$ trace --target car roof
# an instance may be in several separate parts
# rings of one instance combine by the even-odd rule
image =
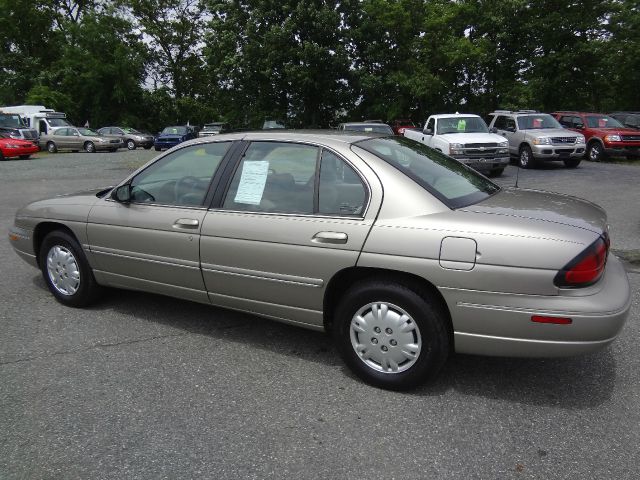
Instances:
[[[475,114],[457,113],[454,113],[450,114],[438,114],[432,115],[432,118],[440,119],[441,118],[445,118],[466,117],[479,117],[479,115]]]
[[[326,130],[296,130],[275,129],[271,130],[260,130],[225,133],[215,136],[215,141],[208,137],[197,139],[205,142],[231,140],[246,140],[250,141],[257,140],[282,141],[307,142],[325,144],[338,144],[349,145],[365,139],[385,137],[385,136],[392,137],[392,134],[378,134],[373,132]]]

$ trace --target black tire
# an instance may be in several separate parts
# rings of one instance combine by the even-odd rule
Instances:
[[[95,153],[96,151],[96,149],[94,143],[90,141],[87,141],[84,145],[84,150],[88,153]]]
[[[595,141],[588,145],[587,152],[587,158],[591,161],[595,162],[599,162],[603,161],[606,157],[604,150],[602,146],[599,142]]]
[[[100,292],[100,288],[96,281],[82,249],[74,237],[64,231],[56,230],[49,233],[43,240],[39,254],[39,262],[45,283],[56,299],[62,304],[73,307],[84,307],[94,302]],[[77,274],[76,282],[65,290],[65,282],[68,282],[69,274],[73,280]],[[56,265],[56,248],[59,253],[58,261]],[[54,282],[57,280],[62,280],[58,287]],[[55,271],[49,272],[50,260],[51,266]],[[60,262],[61,257],[67,261]],[[51,253],[52,259],[48,258]]]
[[[25,160],[29,159],[31,155],[20,155],[19,158]]]
[[[501,176],[504,171],[504,167],[500,168],[498,168],[491,170],[488,174],[489,177],[497,177]]]
[[[450,349],[450,337],[448,316],[441,304],[434,296],[427,292],[418,292],[404,284],[379,280],[358,283],[348,290],[339,303],[335,311],[333,327],[333,334],[338,350],[348,367],[360,378],[371,385],[390,390],[405,390],[414,388],[435,377],[447,359]],[[358,313],[362,319],[370,320],[367,329],[360,332],[352,328],[352,322]],[[407,347],[407,342],[420,344],[420,350],[415,358],[400,353],[414,347]],[[382,320],[373,313],[379,311],[371,305],[377,303],[386,305],[389,310]],[[405,361],[395,363],[396,372],[382,371],[393,367],[389,361],[393,356],[396,360],[399,354]],[[393,322],[399,318],[403,318],[404,331],[396,330],[394,334],[392,327],[398,326]],[[357,352],[354,344],[363,341],[361,354]],[[373,355],[365,360],[362,355],[365,351]],[[400,316],[403,312],[409,318]],[[405,349],[400,348],[404,342]]]
[[[152,147],[150,146],[144,146],[145,151],[146,150],[148,150]]]
[[[57,152],[57,148],[54,142],[50,141],[49,142],[48,141],[46,145],[48,153],[55,153]]]
[[[4,155],[3,154],[1,150],[0,153],[0,161],[4,161],[5,159]]]
[[[128,150],[135,150],[136,148],[135,140],[129,139],[125,142]]]
[[[569,159],[563,160],[565,167],[570,168],[576,168],[581,162],[581,158],[571,158],[573,159]]]
[[[520,149],[518,160],[518,165],[522,168],[527,169],[535,167],[535,160],[531,148],[527,145],[523,145]]]
[[[159,147],[154,147],[155,149],[155,151],[161,151],[161,148]]]

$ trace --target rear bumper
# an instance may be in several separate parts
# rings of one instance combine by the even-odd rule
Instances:
[[[596,285],[583,290],[566,291],[557,296],[519,295],[451,289],[440,289],[449,307],[453,321],[456,352],[494,356],[547,357],[570,356],[599,350],[613,341],[623,327],[631,305],[631,292],[626,272],[618,259],[610,254],[604,277]],[[570,318],[573,322],[568,325],[537,323],[530,321],[533,315]]]

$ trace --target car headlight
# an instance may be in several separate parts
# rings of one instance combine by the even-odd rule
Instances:
[[[508,146],[508,142],[506,141],[502,142],[501,142],[498,144],[499,148],[507,148]]]
[[[575,142],[577,144],[584,144],[585,142],[585,137],[581,135],[579,136],[577,136]]]
[[[534,138],[532,143],[535,145],[550,145],[551,143],[551,139],[548,137],[541,137],[537,138]]]
[[[604,138],[605,141],[610,142],[620,142],[621,140],[621,139],[620,135],[614,134],[610,134],[612,135],[606,135]]]
[[[451,143],[449,147],[449,154],[452,155],[458,155],[463,153],[464,145],[459,143]]]
[[[21,148],[21,145],[15,144],[5,144],[6,148],[10,148],[14,149]]]

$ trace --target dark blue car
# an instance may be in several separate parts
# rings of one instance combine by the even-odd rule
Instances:
[[[196,131],[190,126],[171,126],[166,128],[155,138],[154,147],[156,151],[170,148],[180,143],[197,137]]]

